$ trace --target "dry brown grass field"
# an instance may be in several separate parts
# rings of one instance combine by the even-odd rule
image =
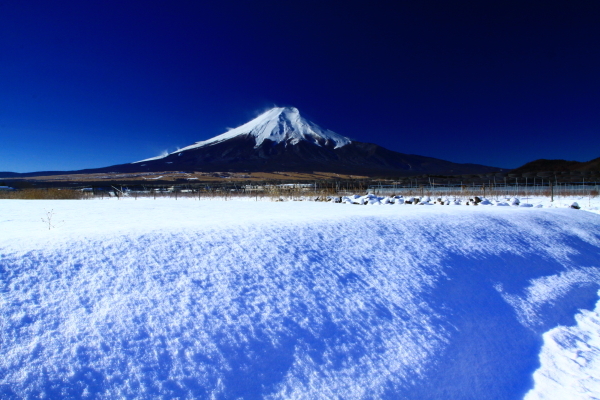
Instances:
[[[85,174],[72,174],[24,177],[0,177],[3,180],[8,184],[12,181],[17,180],[51,182],[98,182],[104,181],[108,183],[114,181],[139,181],[139,183],[158,181],[171,182],[180,181],[189,181],[190,184],[196,181],[211,182],[234,181],[279,181],[283,180],[308,181],[334,179],[344,180],[351,179],[366,179],[366,176],[350,175],[316,171],[312,173],[279,172],[161,172],[119,173]]]
[[[50,188],[46,189],[28,189],[12,191],[0,191],[0,199],[14,199],[37,200],[62,199],[67,200],[78,199],[82,199],[86,197],[86,194],[78,190]]]

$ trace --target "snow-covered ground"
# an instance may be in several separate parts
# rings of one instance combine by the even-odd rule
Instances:
[[[559,326],[544,334],[544,344],[540,357],[542,366],[534,373],[535,387],[526,396],[525,400],[550,399],[590,399],[599,397],[600,387],[600,300],[593,311],[584,310],[575,316],[577,324],[573,326]]]
[[[600,196],[556,196],[552,201],[550,197],[540,196],[516,197],[510,197],[494,196],[489,198],[472,196],[445,196],[441,194],[433,196],[385,196],[373,193],[365,195],[340,196],[341,203],[348,204],[381,205],[430,205],[471,206],[475,205],[480,206],[501,206],[547,208],[573,208],[580,209],[596,213],[600,213]]]
[[[0,398],[136,398],[293,399],[477,399],[598,398],[600,366],[598,291],[600,287],[600,216],[588,211],[567,208],[572,202],[565,198],[564,207],[473,206],[386,204],[370,206],[315,202],[275,202],[113,198],[81,201],[0,201]]]

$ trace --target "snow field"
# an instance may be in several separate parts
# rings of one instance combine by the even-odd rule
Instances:
[[[3,355],[0,359],[0,398],[238,398],[253,399],[474,398],[483,399],[522,398],[533,386],[533,374],[540,366],[540,346],[543,372],[548,331],[574,325],[577,311],[594,308],[600,279],[600,217],[580,210],[507,207],[345,207],[330,203],[115,199],[82,201],[0,201],[1,332]],[[598,369],[579,369],[573,385],[589,380]],[[57,227],[50,229],[40,220],[52,209]]]

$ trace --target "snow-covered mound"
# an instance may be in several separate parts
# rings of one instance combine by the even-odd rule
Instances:
[[[0,234],[1,320],[0,395],[1,399],[32,398],[396,399],[519,399],[539,384],[536,372],[554,368],[544,355],[550,342],[544,333],[583,323],[573,317],[582,309],[593,310],[600,282],[600,216],[580,210],[509,207],[380,206],[376,207],[344,206],[332,203],[113,199],[101,201],[1,201]],[[599,374],[590,367],[563,381],[570,386]],[[564,343],[563,348],[577,348],[579,358],[590,359],[587,346]],[[42,221],[52,209],[53,227]]]
[[[571,327],[562,326],[555,328],[544,334],[544,345],[540,356],[541,368],[534,373],[535,388],[526,395],[525,400],[558,399],[597,399],[600,392],[600,300],[593,311],[584,310],[575,317],[577,324]]]
[[[323,129],[314,123],[303,118],[296,107],[276,107],[269,110],[250,121],[236,128],[207,140],[198,142],[180,149],[170,154],[175,154],[223,142],[239,136],[254,136],[257,149],[266,139],[276,143],[282,143],[294,145],[302,141],[307,141],[319,146],[330,145],[334,148],[339,148],[351,143],[350,139],[332,131]],[[165,158],[168,154],[139,161],[140,162]]]

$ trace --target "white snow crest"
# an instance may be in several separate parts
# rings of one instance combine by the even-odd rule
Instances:
[[[144,162],[149,161],[157,160],[162,159],[166,157],[170,154],[167,150],[163,150],[160,155],[153,157],[137,161],[132,163],[132,164]]]
[[[253,136],[255,140],[255,148],[260,146],[266,139],[276,143],[283,143],[294,145],[302,141],[307,141],[319,146],[330,145],[339,148],[351,143],[351,139],[329,130],[323,129],[316,124],[303,118],[296,107],[276,107],[269,110],[250,121],[236,128],[229,129],[224,133],[204,141],[200,141],[171,153],[164,153],[158,156],[134,162],[136,163],[161,159],[170,155],[219,143],[240,136]]]
[[[534,388],[525,396],[524,400],[548,400],[559,399],[588,400],[600,398],[600,300],[593,311],[583,310],[575,316],[576,326],[560,326],[549,331],[543,335],[544,343],[540,356],[541,367],[533,374],[535,384]]]

